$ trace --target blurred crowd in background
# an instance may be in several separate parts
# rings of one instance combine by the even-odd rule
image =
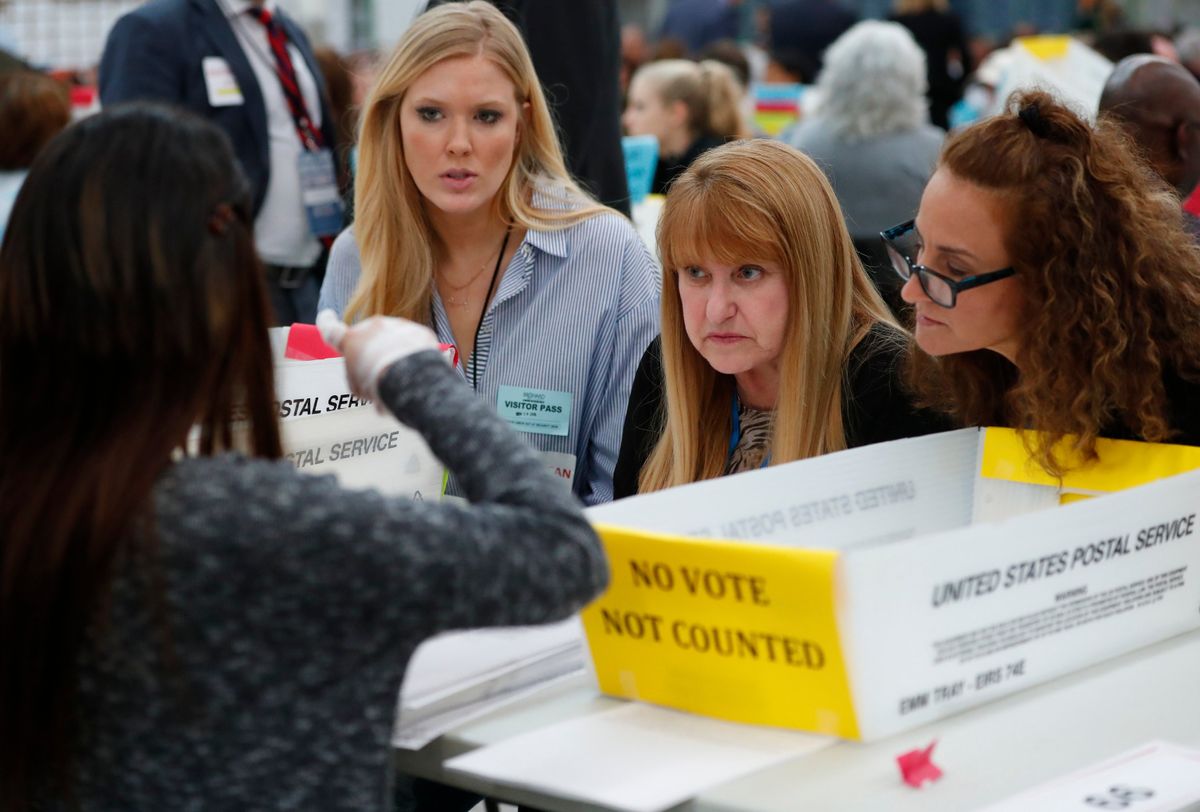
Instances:
[[[867,265],[883,266],[877,233],[915,206],[945,133],[998,111],[1008,93],[1024,82],[1048,83],[1087,114],[1094,117],[1100,89],[1112,65],[1133,54],[1153,54],[1178,63],[1200,77],[1200,28],[1186,25],[1200,5],[1090,0],[1053,3],[975,3],[964,0],[895,0],[889,3],[828,0],[674,0],[636,3],[611,0],[496,0],[496,4],[523,27],[561,131],[570,169],[598,199],[629,214],[642,190],[627,187],[612,143],[619,133],[657,138],[657,163],[649,191],[659,193],[704,150],[730,139],[752,136],[778,137],[814,157],[830,177]],[[37,64],[15,18],[21,0],[0,6],[0,124],[7,136],[0,148],[0,228],[37,149],[70,121],[100,109],[98,58],[81,45],[77,64]],[[359,111],[389,46],[341,52],[314,37],[313,54],[336,127],[339,170],[349,209]],[[1014,42],[1063,44],[1046,35],[1065,35],[1078,53],[1053,75],[1032,70],[1029,49],[1014,48]],[[871,18],[879,22],[839,41],[858,21]],[[60,4],[82,16],[90,0]],[[619,59],[617,89],[609,92],[613,59]],[[281,3],[287,11],[312,3]],[[433,4],[419,0],[410,15]]]

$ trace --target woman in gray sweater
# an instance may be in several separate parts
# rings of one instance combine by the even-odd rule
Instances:
[[[601,549],[569,493],[489,408],[460,385],[422,328],[395,320],[372,320],[341,337],[352,385],[421,433],[463,486],[471,504],[417,503],[340,489],[331,478],[302,476],[280,458],[264,291],[244,184],[223,133],[202,120],[162,108],[134,107],[105,112],[74,126],[53,142],[32,168],[0,255],[0,522],[4,535],[0,575],[0,810],[364,810],[385,808],[388,795],[388,741],[405,664],[421,640],[446,629],[546,622],[570,615],[606,585],[607,571]],[[199,426],[199,454],[181,453],[192,427]]]

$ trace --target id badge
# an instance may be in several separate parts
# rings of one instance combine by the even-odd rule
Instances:
[[[500,386],[497,398],[497,411],[513,428],[521,432],[557,436],[567,436],[569,432],[573,395],[569,392],[509,386]]]
[[[298,158],[298,168],[301,185],[301,194],[311,232],[317,238],[337,236],[343,225],[343,206],[337,184],[336,171],[332,153],[328,148],[317,151],[303,151]]]
[[[244,104],[244,98],[228,63],[221,57],[204,57],[202,61],[202,70],[210,106],[216,107],[239,106]]]

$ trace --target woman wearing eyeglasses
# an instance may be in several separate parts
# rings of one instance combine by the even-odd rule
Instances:
[[[1033,429],[1047,434],[1044,444],[1029,438],[1031,452],[1046,470],[1059,475],[1065,467],[1050,448],[1068,434],[1085,459],[1094,458],[1097,436],[1200,445],[1200,252],[1184,231],[1178,198],[1141,163],[1118,128],[1103,121],[1094,128],[1044,92],[1015,95],[1007,112],[954,135],[946,144],[915,220],[882,233],[896,271],[906,280],[900,295],[914,307],[916,341],[923,352],[913,354],[912,383],[924,401],[965,425],[994,425]]]
[[[950,427],[939,415],[916,409],[902,381],[910,338],[895,322],[859,262],[831,186],[811,159],[781,143],[762,139],[732,143],[708,151],[671,185],[659,225],[658,240],[663,265],[662,334],[645,353],[634,380],[614,481],[616,498],[806,458],[862,445],[924,434]]]

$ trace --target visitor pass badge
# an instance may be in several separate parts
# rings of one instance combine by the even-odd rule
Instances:
[[[572,404],[572,394],[568,392],[509,386],[500,386],[497,398],[497,412],[516,430],[529,433],[557,436],[567,436],[569,432]]]

